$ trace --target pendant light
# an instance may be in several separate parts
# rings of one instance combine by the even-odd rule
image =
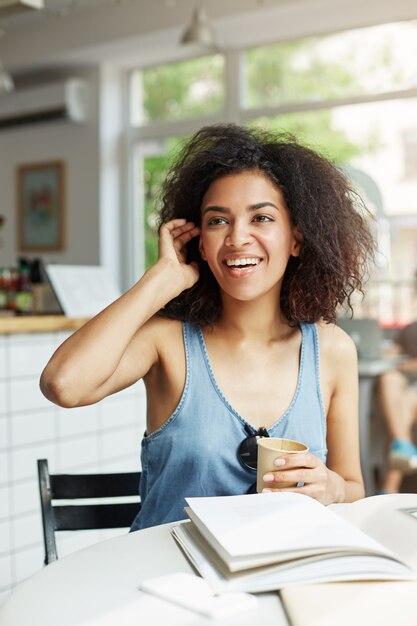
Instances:
[[[0,94],[10,92],[14,90],[14,83],[11,75],[5,68],[0,58]],[[5,31],[0,29],[0,39],[5,35]]]
[[[184,45],[195,44],[208,48],[215,49],[217,46],[214,30],[207,18],[205,10],[202,6],[196,6],[194,10],[189,24],[184,31],[180,40],[180,43]]]

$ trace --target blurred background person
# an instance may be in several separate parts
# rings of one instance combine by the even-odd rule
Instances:
[[[379,382],[379,398],[382,414],[387,427],[389,440],[387,467],[381,493],[399,492],[404,475],[411,473],[417,473],[417,447],[413,440],[413,432],[414,426],[417,422],[417,321],[413,321],[398,332],[393,350],[400,356],[395,368],[381,375]],[[417,272],[416,270],[414,290],[417,295]]]

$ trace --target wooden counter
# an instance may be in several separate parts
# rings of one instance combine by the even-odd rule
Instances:
[[[27,333],[58,332],[56,331],[76,330],[88,321],[86,318],[69,318],[63,315],[50,315],[34,316],[22,316],[0,317],[0,335],[10,334]]]

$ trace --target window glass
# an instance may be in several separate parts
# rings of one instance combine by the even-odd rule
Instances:
[[[403,137],[403,148],[404,152],[403,156],[404,164],[404,178],[417,178],[417,122],[414,129],[408,129],[404,130]]]
[[[139,157],[136,161],[136,169],[135,173],[138,181],[142,181],[142,192],[139,196],[143,202],[143,212],[145,239],[145,269],[147,269],[157,261],[158,251],[158,212],[160,204],[161,187],[171,163],[184,139],[177,137],[172,137],[167,139],[143,142],[141,146]]]
[[[244,107],[247,109],[352,97],[417,87],[417,20],[403,23],[388,24],[353,30],[322,37],[313,37],[251,49],[244,53]]]
[[[133,125],[139,125],[157,121],[174,121],[197,116],[214,114],[223,108],[224,100],[224,57],[218,54],[149,68],[133,72],[131,84],[131,116]]]

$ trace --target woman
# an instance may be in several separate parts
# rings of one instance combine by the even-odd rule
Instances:
[[[360,287],[368,255],[373,253],[373,242],[356,204],[358,200],[341,173],[325,159],[291,139],[232,125],[203,127],[187,144],[166,178],[163,195],[158,260],[130,290],[74,334],[56,351],[42,374],[41,388],[47,398],[64,407],[76,407],[96,402],[144,378],[147,395],[147,431],[142,443],[141,511],[132,526],[133,530],[183,518],[184,497],[247,493],[256,479],[256,470],[246,464],[245,445],[259,434],[301,440],[310,447],[309,453],[285,457],[276,461],[276,470],[265,477],[272,491],[280,491],[280,483],[290,481],[299,485],[288,490],[307,494],[323,503],[352,501],[364,495],[359,458],[358,431],[358,378],[355,346],[348,336],[334,324],[337,306],[347,302],[353,290]]]

